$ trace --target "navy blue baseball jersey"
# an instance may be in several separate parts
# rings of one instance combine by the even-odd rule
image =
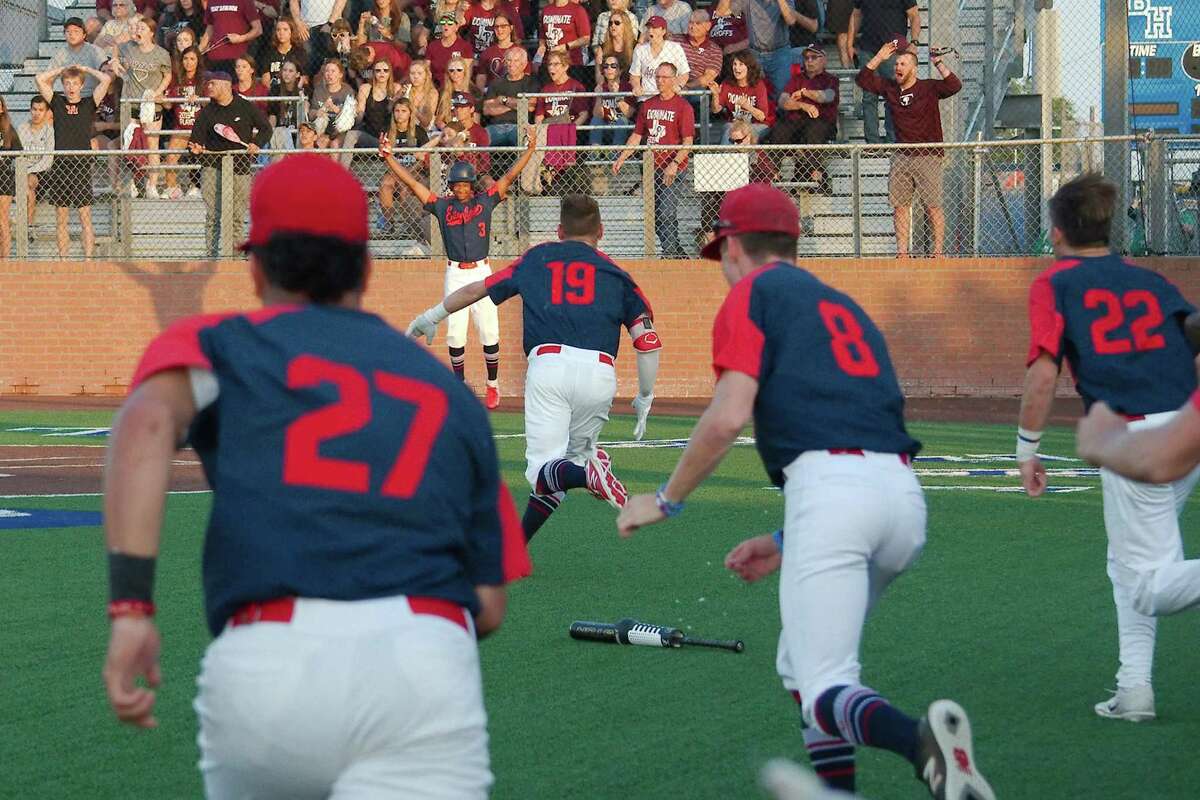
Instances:
[[[523,346],[526,354],[540,344],[558,344],[604,352],[616,358],[622,325],[629,327],[642,316],[653,318],[651,306],[631,277],[604,254],[586,243],[572,240],[545,243],[532,248],[513,264],[485,279],[488,295],[497,305],[519,293],[523,304]]]
[[[423,206],[437,219],[448,260],[463,262],[471,262],[486,259],[489,254],[491,223],[493,210],[504,200],[494,185],[484,193],[474,195],[467,203],[462,203],[452,196],[439,197]]]
[[[783,469],[802,453],[810,450],[851,449],[914,455],[921,445],[907,433],[903,417],[904,402],[882,333],[853,299],[821,282],[809,272],[783,261],[764,266],[739,281],[731,290],[716,317],[713,328],[713,366],[718,378],[728,369],[743,373],[759,381],[754,413],[756,444],[766,471],[776,486],[784,485]]]
[[[1126,262],[1116,254],[1098,257],[1073,257],[1058,261],[1034,280],[1028,297],[1031,338],[1027,367],[1045,352],[1059,363],[1066,357],[1086,409],[1099,399],[1120,413],[1136,416],[1176,409],[1198,388],[1192,352],[1183,333],[1182,320],[1195,309],[1172,283],[1157,273]]]
[[[217,397],[198,412],[188,433],[214,494],[204,549],[203,568],[207,621],[215,636],[239,606],[285,596],[351,600],[403,594],[443,598],[477,612],[476,584],[497,585],[530,572],[519,522],[509,491],[501,480],[487,413],[463,384],[424,349],[373,314],[338,306],[275,306],[250,314],[195,317],[175,324],[151,343],[137,369],[134,386],[164,369],[189,368],[209,371],[216,378]]]

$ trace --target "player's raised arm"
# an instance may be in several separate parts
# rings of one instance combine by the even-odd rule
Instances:
[[[537,129],[530,126],[527,130],[527,146],[525,150],[513,165],[495,184],[497,191],[502,199],[507,199],[508,190],[511,185],[520,175],[531,159],[536,149],[537,143]]]
[[[380,138],[379,149],[379,154],[391,173],[404,184],[423,205],[434,201],[436,196],[429,187],[419,181],[403,166],[398,162],[394,156],[391,143],[386,136]]]
[[[486,281],[476,281],[453,292],[441,302],[425,310],[411,322],[406,330],[406,334],[415,338],[425,337],[427,344],[432,344],[438,325],[452,313],[468,307],[488,294]]]

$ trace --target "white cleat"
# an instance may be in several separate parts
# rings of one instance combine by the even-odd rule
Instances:
[[[606,451],[598,448],[593,457],[589,459],[586,466],[587,486],[592,495],[619,510],[624,506],[628,498],[628,493],[622,482],[611,472],[611,461]]]
[[[970,722],[963,708],[951,700],[937,700],[931,704],[918,729],[917,777],[926,783],[932,796],[938,800],[995,800],[995,794],[986,780],[979,772],[974,758]]]
[[[1153,690],[1150,685],[1126,689],[1118,689],[1111,698],[1095,705],[1094,710],[1101,717],[1112,719],[1119,719],[1134,722],[1148,721],[1156,718],[1155,704]]]
[[[857,796],[827,787],[814,774],[787,759],[778,758],[770,760],[759,772],[759,784],[776,800],[848,800]]]

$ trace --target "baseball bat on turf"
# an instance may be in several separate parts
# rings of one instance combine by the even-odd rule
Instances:
[[[742,640],[717,640],[689,637],[679,629],[641,623],[632,619],[624,619],[615,624],[598,622],[575,621],[570,625],[569,634],[573,639],[635,645],[661,647],[701,646],[740,652],[745,648]]]

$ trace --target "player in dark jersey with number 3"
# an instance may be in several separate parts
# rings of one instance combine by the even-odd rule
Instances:
[[[617,520],[621,536],[680,513],[685,499],[715,468],[752,416],[757,447],[769,477],[784,493],[785,522],[782,531],[746,540],[727,554],[726,565],[746,580],[756,580],[779,569],[782,627],[776,667],[784,683],[801,705],[804,738],[816,771],[831,787],[853,790],[855,744],[888,749],[911,761],[936,798],[992,800],[993,793],[974,763],[970,724],[961,707],[949,700],[934,701],[921,721],[909,717],[860,682],[859,644],[866,615],[892,580],[914,563],[925,542],[926,509],[922,490],[909,465],[921,445],[907,434],[903,418],[903,399],[882,334],[855,301],[792,263],[800,230],[797,208],[787,195],[767,184],[753,184],[726,195],[704,257],[719,260],[732,288],[713,324],[713,364],[717,379],[712,402],[701,417],[673,474],[655,495],[632,496]]]
[[[212,635],[198,681],[200,767],[208,797],[346,797],[485,798],[492,781],[476,638],[497,629],[505,615],[505,583],[530,571],[512,497],[501,480],[487,413],[450,371],[418,345],[360,307],[369,272],[366,193],[346,169],[324,157],[296,154],[260,172],[251,191],[250,271],[264,308],[256,312],[188,318],[166,330],[146,349],[113,430],[106,471],[105,524],[109,551],[112,628],[104,675],[110,703],[122,722],[153,727],[154,693],[134,681],[157,685],[159,638],[153,620],[152,583],[172,458],[181,441],[192,443],[214,492],[202,563],[206,613]],[[321,193],[297,192],[304,186],[321,186]]]
[[[597,445],[617,387],[615,368],[622,326],[628,329],[637,358],[639,391],[633,402],[638,417],[635,438],[642,438],[651,406],[661,342],[653,327],[651,306],[631,277],[596,247],[604,231],[595,200],[582,195],[565,195],[560,205],[559,241],[534,246],[508,268],[458,290],[411,322],[407,332],[432,339],[438,324],[449,314],[486,298],[498,303],[520,294],[523,308],[523,347],[528,359],[525,394],[526,475],[532,490],[522,524],[529,540],[560,504],[569,488],[588,488],[592,494],[619,509],[628,494],[613,474],[607,453]]]
[[[1183,332],[1183,321],[1194,309],[1173,284],[1157,273],[1126,262],[1110,250],[1109,235],[1117,197],[1115,186],[1097,174],[1083,176],[1063,185],[1050,202],[1052,240],[1058,261],[1033,282],[1029,295],[1031,338],[1016,448],[1024,489],[1035,498],[1047,489],[1046,471],[1036,453],[1049,414],[1063,358],[1068,361],[1086,410],[1101,402],[1125,417],[1131,430],[1155,428],[1169,424],[1198,385],[1192,351]],[[1157,716],[1151,679],[1157,616],[1181,610],[1180,585],[1190,584],[1192,568],[1184,566],[1178,517],[1200,475],[1198,468],[1171,482],[1155,484],[1133,481],[1107,469],[1101,469],[1105,529],[1108,537],[1107,566],[1117,613],[1119,667],[1115,696],[1094,705],[1098,716],[1138,722]]]

